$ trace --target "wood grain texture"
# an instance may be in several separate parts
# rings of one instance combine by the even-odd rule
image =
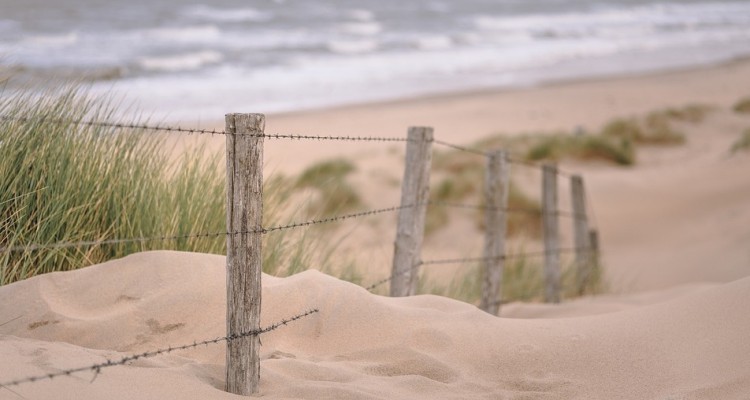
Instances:
[[[561,299],[560,293],[561,285],[561,275],[559,251],[559,235],[558,212],[557,167],[553,164],[545,164],[543,167],[542,194],[543,220],[543,228],[545,259],[544,271],[545,279],[545,302],[559,303]]]
[[[485,229],[484,256],[487,260],[482,264],[483,272],[482,295],[480,305],[481,309],[493,315],[498,315],[502,298],[502,281],[505,251],[505,238],[507,226],[507,212],[509,195],[510,173],[510,165],[505,151],[498,151],[490,154],[487,160],[484,191],[485,201],[487,208],[485,215]]]
[[[265,118],[263,114],[226,114],[227,182],[227,232],[246,232],[262,228],[263,138],[241,135],[249,133],[260,133],[264,132]],[[261,233],[228,234],[227,241],[226,279],[227,283],[227,336],[244,333],[260,328],[262,255],[261,250]],[[259,354],[260,340],[257,335],[227,342],[226,361],[226,388],[228,392],[241,395],[248,395],[259,392],[260,366]]]
[[[394,252],[390,293],[392,297],[408,296],[416,294],[417,288],[421,250],[424,234],[425,217],[429,196],[429,182],[432,154],[433,129],[428,127],[409,127],[406,150],[406,159],[404,177],[402,183],[401,206],[411,206],[399,210]]]

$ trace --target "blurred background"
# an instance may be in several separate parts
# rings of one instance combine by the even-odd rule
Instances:
[[[750,1],[547,0],[396,0],[310,1],[221,0],[206,2],[191,0],[2,0],[0,7],[0,72],[14,76],[10,86],[74,78],[91,84],[94,93],[116,92],[126,101],[156,117],[169,120],[219,120],[228,109],[270,113],[478,89],[527,86],[549,81],[594,77],[698,66],[750,55]]]

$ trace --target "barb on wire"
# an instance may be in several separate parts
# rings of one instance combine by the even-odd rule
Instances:
[[[226,232],[218,232],[168,236],[143,237],[82,241],[72,242],[63,242],[48,244],[35,244],[0,247],[0,253],[8,252],[27,251],[32,251],[44,249],[54,249],[93,246],[127,243],[152,242],[177,240],[199,238],[217,238],[223,236],[231,235],[250,234],[255,233],[266,234],[271,232],[314,225],[336,222],[348,219],[362,217],[400,210],[417,206],[418,205],[405,205],[371,210],[321,219],[302,222],[297,222],[285,225],[254,229],[242,231]]]
[[[488,156],[488,153],[477,149],[474,149],[454,144],[437,139],[433,139],[433,143],[440,145],[464,152],[466,152],[486,157]]]
[[[119,360],[109,360],[103,363],[99,363],[87,366],[63,370],[57,372],[32,376],[0,383],[0,387],[17,386],[26,383],[31,383],[46,380],[51,380],[57,377],[64,376],[69,376],[75,373],[90,371],[94,373],[94,379],[105,368],[124,364],[144,358],[148,358],[180,350],[184,350],[221,342],[229,342],[247,337],[257,336],[277,329],[281,327],[315,313],[319,312],[319,309],[312,309],[307,311],[277,322],[264,328],[244,332],[237,334],[200,341],[195,341],[192,343],[179,346],[164,348],[152,351],[135,354],[123,357]]]

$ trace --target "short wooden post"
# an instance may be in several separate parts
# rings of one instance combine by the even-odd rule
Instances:
[[[481,309],[493,315],[498,315],[502,294],[502,281],[505,251],[505,238],[507,223],[507,211],[509,194],[510,174],[510,165],[505,151],[501,150],[490,154],[487,160],[487,168],[485,176],[485,201],[487,208],[485,215],[485,232],[483,274],[482,296],[480,304]]]
[[[545,278],[545,302],[560,303],[561,275],[559,253],[559,237],[558,214],[557,206],[558,202],[557,181],[557,167],[553,164],[545,164],[543,168],[542,207],[545,260],[544,272]]]
[[[227,208],[227,258],[226,262],[227,300],[227,337],[260,329],[262,256],[261,249],[262,207],[263,163],[263,138],[249,135],[263,133],[265,122],[264,114],[226,114]],[[260,338],[256,335],[228,341],[226,349],[226,390],[231,393],[242,395],[257,393],[260,379],[260,363],[259,356]]]
[[[394,297],[407,296],[416,294],[417,289],[421,249],[424,233],[425,216],[429,197],[429,181],[432,153],[433,128],[427,127],[410,127],[408,131],[408,140],[406,148],[406,160],[404,176],[402,183],[401,204],[403,208],[399,210],[398,217],[397,233],[394,246],[394,254],[391,280],[390,295]]]
[[[585,200],[585,190],[583,178],[579,175],[575,175],[571,177],[571,201],[573,212],[573,229],[574,235],[576,278],[576,290],[580,296],[584,293],[589,277],[591,270],[591,253],[589,247],[589,231]]]

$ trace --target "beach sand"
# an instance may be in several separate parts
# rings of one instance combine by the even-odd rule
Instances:
[[[643,114],[653,110],[696,103],[715,106],[704,122],[682,126],[689,138],[685,146],[640,150],[637,165],[626,168],[593,163],[563,162],[561,167],[585,176],[611,293],[553,305],[512,303],[503,307],[501,319],[484,313],[471,305],[436,296],[391,298],[374,295],[357,286],[311,270],[286,278],[263,276],[263,326],[315,307],[321,312],[262,336],[261,395],[268,398],[375,398],[640,399],[747,399],[750,392],[750,317],[745,309],[750,297],[750,152],[730,155],[728,148],[750,124],[750,117],[732,113],[731,104],[750,93],[750,61],[744,60],[718,66],[643,76],[563,83],[509,91],[471,93],[267,116],[267,133],[404,137],[408,125],[434,126],[436,138],[465,145],[493,134],[582,129],[593,132],[611,118]],[[225,335],[225,259],[220,256],[161,251],[138,254],[74,272],[52,273],[0,288],[0,382],[116,359],[128,354]],[[224,347],[220,343],[104,369],[95,378],[91,372],[0,389],[0,399],[61,399],[238,398],[223,392]],[[354,161],[359,169],[352,179],[371,209],[397,204],[403,152],[397,145],[350,142],[289,142],[267,140],[265,147],[266,173],[295,174],[314,162],[341,156]],[[373,281],[389,274],[395,215],[378,222],[359,222],[342,229],[351,239],[343,250],[356,251],[368,261],[366,280]],[[480,253],[483,239],[467,218],[455,218],[449,227],[428,238],[422,253],[432,258]],[[170,137],[176,155],[194,145],[221,152],[224,138],[198,138]],[[530,192],[538,185],[538,171],[517,171],[515,175]],[[447,279],[461,266],[444,269],[436,278]]]

